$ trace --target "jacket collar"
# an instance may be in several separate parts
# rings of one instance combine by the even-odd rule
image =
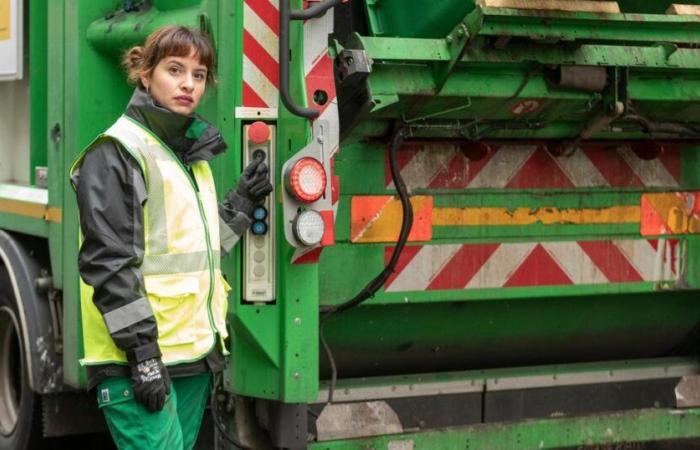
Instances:
[[[134,92],[125,112],[126,115],[142,124],[155,134],[178,155],[184,164],[189,165],[199,160],[209,161],[219,154],[226,150],[227,146],[218,129],[196,114],[185,116],[170,111],[156,103],[150,94],[138,86]]]

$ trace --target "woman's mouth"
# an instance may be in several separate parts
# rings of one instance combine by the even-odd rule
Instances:
[[[179,96],[174,99],[180,104],[185,106],[189,106],[194,102],[191,96]]]

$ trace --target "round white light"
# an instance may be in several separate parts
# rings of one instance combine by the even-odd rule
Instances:
[[[305,246],[313,246],[320,243],[325,230],[325,224],[321,215],[317,212],[313,210],[306,210],[297,215],[293,222],[293,228],[295,237]]]

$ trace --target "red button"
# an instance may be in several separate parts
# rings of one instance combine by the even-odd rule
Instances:
[[[250,125],[248,129],[248,139],[255,144],[262,144],[270,140],[270,130],[269,126],[265,122],[257,121]]]

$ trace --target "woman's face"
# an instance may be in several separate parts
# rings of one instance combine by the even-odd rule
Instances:
[[[157,103],[171,111],[183,115],[190,115],[197,107],[205,90],[207,77],[207,68],[200,63],[196,53],[192,51],[187,57],[172,56],[163,58],[156,66],[150,75],[141,76],[141,81]]]

